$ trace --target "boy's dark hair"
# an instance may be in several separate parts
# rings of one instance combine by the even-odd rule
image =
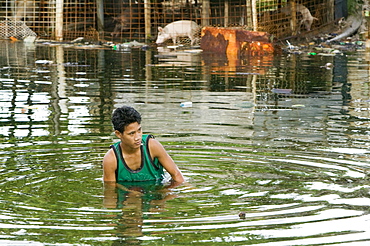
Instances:
[[[138,122],[137,123],[141,124],[141,114],[132,107],[128,106],[121,106],[123,107],[118,108],[113,112],[112,119],[114,130],[118,130],[119,132],[123,133],[125,127],[132,123]]]

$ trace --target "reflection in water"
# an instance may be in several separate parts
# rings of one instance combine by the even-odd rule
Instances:
[[[368,178],[369,168],[369,58],[360,51],[355,54],[329,56],[285,55],[236,60],[188,49],[160,49],[119,51],[105,50],[82,50],[73,48],[40,46],[28,47],[21,42],[11,43],[3,40],[0,50],[0,209],[1,244],[40,244],[90,245],[157,244],[164,245],[217,244],[302,245],[346,243],[365,243],[369,241],[368,220],[369,188]],[[103,187],[101,165],[103,155],[115,139],[110,121],[113,109],[124,104],[134,106],[143,114],[143,132],[154,134],[165,146],[191,185],[165,189],[155,186],[117,188]],[[180,107],[181,102],[192,102],[191,107]],[[246,219],[238,218],[239,211],[245,211]]]
[[[177,196],[162,185],[152,182],[133,182],[119,183],[117,187],[107,184],[105,185],[104,194],[104,206],[108,208],[116,208],[121,210],[120,214],[115,218],[111,218],[118,222],[114,225],[117,231],[117,237],[122,238],[116,242],[121,242],[123,241],[132,245],[140,245],[140,239],[137,238],[144,236],[143,228],[144,224],[144,220],[149,220],[152,215],[165,211],[165,202],[169,200],[173,199]]]

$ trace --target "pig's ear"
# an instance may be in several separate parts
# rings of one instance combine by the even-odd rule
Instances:
[[[163,31],[163,28],[162,27],[158,27],[158,31],[161,32]]]

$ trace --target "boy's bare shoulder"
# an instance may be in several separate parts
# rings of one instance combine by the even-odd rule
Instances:
[[[109,149],[104,156],[103,161],[103,165],[106,165],[111,163],[115,163],[116,159],[115,154],[113,150],[114,149]]]

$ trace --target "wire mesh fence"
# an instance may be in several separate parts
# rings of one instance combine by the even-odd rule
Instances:
[[[63,40],[72,40],[78,37],[87,37],[91,39],[113,41],[136,40],[155,40],[158,32],[158,27],[163,27],[170,23],[180,20],[190,20],[195,22],[201,27],[207,26],[222,27],[238,27],[250,30],[269,32],[278,38],[296,35],[318,28],[323,25],[334,21],[334,12],[335,4],[333,0],[310,0],[293,2],[284,0],[146,0],[47,0],[25,0],[21,1],[11,0],[3,0],[0,4],[0,21],[10,20],[21,21],[41,38],[52,39],[56,38],[56,32],[62,30]],[[0,24],[0,29],[5,28]]]
[[[30,29],[23,21],[17,20],[3,20],[5,21],[0,21],[0,39],[4,39],[12,37],[18,39],[23,39],[27,37],[35,37],[38,35]]]
[[[27,33],[26,29],[28,28],[35,33],[40,37],[52,38],[52,35],[55,29],[55,10],[56,6],[55,1],[31,0],[16,1],[14,0],[4,0],[0,2],[0,20],[3,23],[0,27],[0,33],[6,33],[8,28],[17,27],[21,27],[21,29],[17,29],[16,33],[12,33],[13,36],[20,36],[22,39]],[[3,38],[7,38],[8,34],[0,37]]]
[[[297,2],[287,2],[283,3],[280,1],[259,2],[257,9],[258,11],[258,18],[259,30],[265,31],[278,37],[288,36],[306,32],[319,27],[322,25],[332,22],[334,19],[334,6],[333,1],[322,1],[312,0],[299,3]]]

